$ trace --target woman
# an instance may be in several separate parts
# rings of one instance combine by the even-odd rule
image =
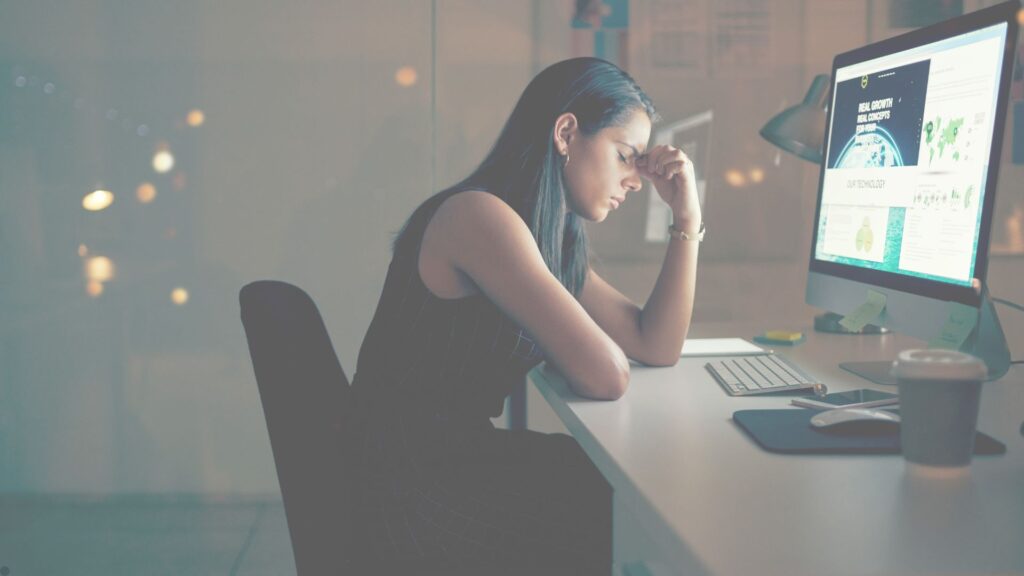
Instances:
[[[551,65],[530,82],[486,159],[467,179],[427,200],[414,212],[395,241],[393,258],[373,321],[361,348],[354,383],[365,478],[364,524],[370,556],[406,563],[410,574],[435,569],[445,573],[498,574],[609,574],[611,569],[611,490],[570,436],[494,429],[488,418],[501,414],[504,398],[542,358],[560,371],[578,395],[612,401],[627,391],[630,358],[649,365],[666,366],[676,363],[690,322],[701,219],[692,164],[680,150],[667,146],[645,148],[656,113],[650,100],[626,73],[604,60],[580,57]],[[675,227],[659,277],[643,310],[632,303],[590,269],[583,221],[601,222],[647,179],[673,210]]]

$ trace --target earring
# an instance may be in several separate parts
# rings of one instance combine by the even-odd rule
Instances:
[[[564,161],[563,168],[567,167],[568,163],[569,163],[570,159],[569,155],[567,151],[563,151]]]

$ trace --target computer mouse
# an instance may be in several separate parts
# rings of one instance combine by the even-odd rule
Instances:
[[[847,435],[889,435],[898,433],[900,424],[900,416],[887,411],[869,408],[837,408],[815,414],[810,420],[810,425],[814,428],[827,433]]]

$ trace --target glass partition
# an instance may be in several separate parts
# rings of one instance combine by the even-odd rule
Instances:
[[[237,291],[248,282],[272,277],[302,286],[318,304],[345,372],[351,376],[389,264],[391,239],[415,206],[433,192],[462,178],[484,157],[527,82],[543,67],[569,56],[602,55],[623,65],[649,91],[667,126],[711,112],[706,159],[697,176],[706,181],[707,241],[702,249],[695,315],[696,320],[785,319],[801,312],[817,167],[776,150],[756,134],[767,119],[802,97],[812,76],[829,70],[832,55],[868,42],[876,2],[608,0],[591,13],[593,2],[466,0],[283,3],[264,0],[201,2],[5,2],[0,23],[0,493],[177,493],[278,495],[266,428],[239,316]],[[604,223],[591,229],[597,264],[612,284],[642,305],[657,276],[665,245],[647,239],[648,190],[643,190]],[[1007,188],[996,215],[1013,222],[1022,205],[1020,190]],[[1006,188],[1016,181],[1013,172],[1000,178]],[[999,241],[1017,246],[1020,234]]]

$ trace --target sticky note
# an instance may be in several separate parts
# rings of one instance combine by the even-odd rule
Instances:
[[[753,336],[753,341],[761,344],[774,345],[785,345],[790,346],[795,345],[803,341],[803,336],[795,340],[783,339],[781,340],[769,338],[763,335]]]
[[[953,349],[959,349],[975,327],[978,317],[978,309],[955,302],[949,302],[948,309],[948,316],[939,334],[928,342],[928,348]]]
[[[855,310],[840,320],[839,324],[848,330],[855,332],[860,330],[866,325],[877,319],[884,310],[886,302],[886,295],[872,290],[868,290],[867,300]]]

